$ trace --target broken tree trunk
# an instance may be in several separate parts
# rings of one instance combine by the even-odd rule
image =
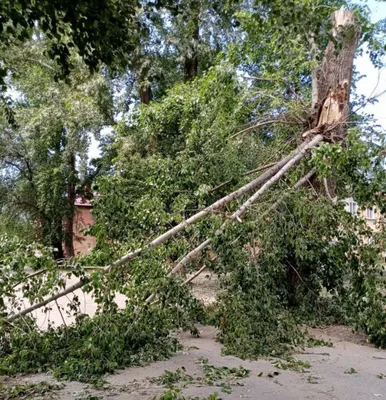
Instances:
[[[347,129],[346,121],[349,117],[349,103],[350,91],[352,83],[353,64],[360,34],[353,11],[340,9],[334,12],[332,16],[332,39],[329,43],[325,52],[321,65],[312,72],[312,90],[311,123],[311,127],[332,126],[336,126],[330,132],[329,137],[331,141],[340,140],[344,139]],[[321,194],[325,194],[332,199],[336,196],[336,182],[330,178],[324,182],[314,178],[312,184],[316,191]],[[311,41],[312,50],[315,53],[317,49],[315,43]]]
[[[355,16],[352,10],[338,10],[333,13],[332,20],[333,27],[332,32],[333,40],[330,41],[325,52],[323,60],[320,66],[313,72],[312,89],[312,127],[323,126],[338,124],[332,133],[333,137],[344,137],[347,128],[345,123],[349,115],[349,101],[353,70],[353,63],[358,44],[360,33],[355,21]]]
[[[200,35],[200,3],[197,1],[192,1],[190,5],[190,12],[186,22],[187,22],[188,34],[188,48],[185,53],[184,62],[184,78],[185,82],[188,82],[194,80],[198,73],[198,50]]]

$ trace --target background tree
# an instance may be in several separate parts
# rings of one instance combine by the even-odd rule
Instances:
[[[7,188],[7,194],[3,201],[3,213],[15,219],[22,218],[28,221],[36,236],[44,243],[57,249],[58,257],[63,257],[62,242],[67,256],[73,256],[73,229],[74,203],[79,175],[85,172],[90,134],[97,135],[104,125],[111,122],[110,96],[107,82],[100,74],[90,75],[80,58],[74,55],[71,61],[75,66],[66,83],[55,81],[57,66],[44,55],[47,44],[44,40],[36,39],[20,47],[9,49],[6,55],[7,62],[12,63],[13,71],[10,81],[14,99],[12,110],[15,117],[14,124],[10,125],[3,118],[1,133],[1,149],[2,185]]]
[[[37,26],[51,42],[45,50],[50,59],[57,61],[60,68],[55,72],[59,75],[67,74],[71,66],[71,55],[75,50],[92,70],[98,69],[101,62],[111,66],[116,64],[125,65],[134,49],[132,39],[135,35],[137,28],[136,8],[141,4],[137,1],[117,1],[104,0],[82,1],[72,4],[62,0],[48,1],[13,1],[5,0],[0,4],[0,33],[1,53],[13,44],[31,39]],[[2,79],[7,71],[2,67]]]

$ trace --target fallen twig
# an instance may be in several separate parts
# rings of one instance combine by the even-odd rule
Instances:
[[[196,273],[187,279],[182,283],[182,286],[184,286],[191,282],[199,276],[207,267],[206,265],[203,265]]]

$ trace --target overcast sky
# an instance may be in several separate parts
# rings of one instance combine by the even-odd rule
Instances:
[[[369,59],[368,55],[364,54],[363,56],[358,57],[355,63],[357,69],[362,75],[366,75],[366,77],[360,80],[357,85],[357,91],[367,97],[372,96],[386,90],[386,68],[379,70],[373,67]],[[386,129],[386,94],[385,94],[378,98],[378,103],[367,105],[364,110],[366,113],[373,114],[379,123]],[[386,18],[386,3],[379,3],[374,0],[369,0],[368,5],[371,11],[372,22],[377,22],[382,19]]]

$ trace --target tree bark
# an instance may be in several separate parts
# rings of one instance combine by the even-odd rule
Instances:
[[[141,103],[148,105],[153,97],[151,86],[149,79],[150,67],[148,58],[144,54],[142,57],[141,63],[137,70],[137,79],[139,87],[138,92],[139,90],[139,95]]]
[[[66,258],[73,258],[75,254],[74,253],[74,246],[73,242],[74,238],[74,232],[73,228],[74,222],[74,214],[75,192],[75,155],[71,154],[69,158],[69,162],[70,172],[68,179],[67,188],[67,198],[69,209],[69,215],[64,223],[64,252]]]
[[[62,219],[60,218],[53,218],[55,219],[51,222],[55,225],[54,229],[51,225],[48,229],[52,236],[51,244],[54,249],[53,255],[56,260],[59,260],[64,258],[63,244],[63,226]]]
[[[199,40],[199,16],[200,10],[198,1],[192,1],[191,6],[191,21],[189,21],[192,26],[192,31],[191,37],[188,38],[189,44],[185,57],[184,62],[184,78],[185,82],[191,81],[197,76],[198,72],[198,56],[197,47]]]
[[[332,32],[333,40],[330,41],[325,52],[321,65],[312,73],[312,90],[311,123],[313,127],[327,126],[334,127],[329,133],[330,141],[341,140],[346,136],[347,128],[346,122],[349,117],[349,105],[350,91],[352,83],[353,65],[354,59],[358,44],[360,33],[356,23],[355,16],[352,10],[345,10],[341,9],[334,12],[332,16]],[[315,176],[311,182],[316,191],[320,194],[335,197],[337,193],[336,183],[333,179],[329,179],[324,182],[319,181]],[[311,40],[312,51],[316,53],[315,42]]]
[[[332,32],[333,40],[330,41],[325,52],[322,64],[313,72],[312,91],[312,107],[313,127],[324,125],[330,125],[339,124],[332,132],[332,135],[343,137],[347,129],[346,125],[341,123],[346,121],[349,115],[349,100],[352,81],[353,65],[354,59],[358,44],[360,33],[356,24],[355,16],[352,10],[345,10],[341,9],[333,13],[332,20],[333,27]]]
[[[139,92],[140,100],[142,104],[144,104],[148,105],[152,99],[152,92],[150,83],[140,83]]]

